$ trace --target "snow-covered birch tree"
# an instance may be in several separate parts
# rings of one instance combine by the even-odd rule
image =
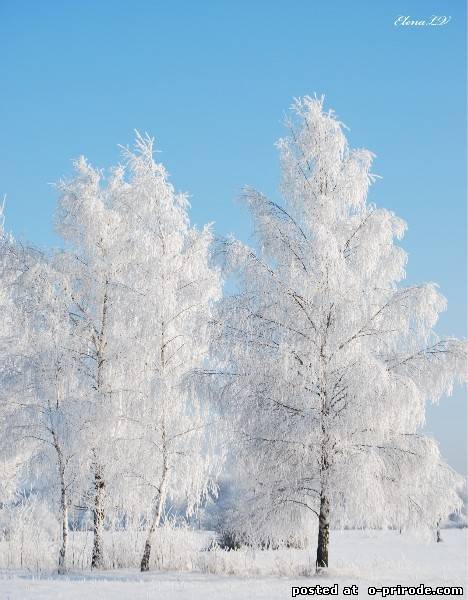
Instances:
[[[12,237],[4,231],[3,203],[0,207],[0,309],[2,316],[0,323],[0,447],[2,470],[0,481],[0,500],[2,504],[7,503],[14,495],[16,490],[18,473],[27,456],[26,447],[16,448],[11,444],[10,430],[15,410],[10,399],[9,392],[13,383],[17,381],[18,366],[17,359],[20,349],[17,326],[18,320],[18,310],[15,305],[12,290],[18,276],[20,257],[22,253]]]
[[[104,565],[103,532],[106,504],[128,515],[145,513],[149,503],[148,532],[141,563],[142,570],[148,570],[153,536],[161,520],[166,502],[182,502],[188,515],[216,489],[214,479],[218,466],[218,456],[206,427],[207,407],[200,399],[191,372],[205,362],[209,343],[209,322],[213,302],[220,296],[220,275],[218,269],[210,266],[211,231],[209,227],[199,230],[190,226],[187,213],[188,201],[183,194],[175,194],[163,166],[153,161],[152,139],[137,136],[135,152],[124,150],[126,165],[112,169],[107,180],[83,158],[75,163],[76,177],[58,184],[60,194],[57,227],[66,242],[66,250],[56,259],[63,272],[68,274],[73,353],[78,363],[88,423],[86,449],[93,479],[93,500],[94,540],[91,567],[96,568]]]
[[[304,510],[318,519],[317,567],[328,567],[329,523],[363,526],[390,526],[433,525],[458,505],[455,487],[458,477],[441,459],[436,441],[422,434],[426,402],[437,402],[443,394],[450,394],[453,384],[466,379],[466,343],[454,338],[439,338],[433,329],[446,302],[434,283],[403,287],[407,255],[394,241],[402,238],[406,224],[391,212],[367,202],[373,155],[365,149],[350,149],[341,124],[332,112],[324,112],[322,99],[306,97],[295,101],[288,136],[277,143],[281,154],[283,204],[279,204],[248,188],[242,198],[252,214],[258,252],[231,238],[222,247],[228,266],[239,278],[239,292],[225,299],[219,314],[219,336],[214,346],[227,366],[221,369],[225,384],[222,403],[239,445],[238,457],[250,495],[244,501],[244,512],[268,533],[280,522],[302,519]]]
[[[20,373],[23,391],[20,403],[21,408],[15,428],[19,435],[31,439],[35,444],[35,450],[28,463],[28,476],[52,507],[58,506],[59,517],[61,540],[58,561],[58,572],[62,575],[67,569],[67,556],[69,511],[72,502],[77,500],[82,490],[86,462],[83,458],[83,442],[86,426],[80,389],[80,378],[74,354],[70,353],[71,331],[66,289],[61,278],[50,264],[42,262],[30,266],[19,282],[20,294],[27,303],[23,308],[22,314],[26,337],[26,348],[22,362],[24,370]]]
[[[4,297],[2,308],[8,300],[10,310],[3,313],[10,330],[1,372],[2,439],[8,452],[15,463],[14,492],[21,494],[28,489],[41,496],[50,507],[60,523],[61,541],[58,559],[58,572],[64,573],[67,567],[68,513],[71,502],[82,481],[80,437],[83,426],[74,357],[69,353],[70,335],[70,322],[68,310],[68,298],[61,274],[55,270],[52,259],[31,248],[23,247],[10,236],[3,236],[1,277]]]
[[[205,499],[216,492],[215,479],[221,457],[215,447],[215,440],[208,425],[208,408],[199,395],[191,373],[205,363],[209,346],[212,303],[220,297],[221,280],[219,270],[210,264],[211,230],[208,226],[200,230],[190,226],[187,212],[189,204],[185,194],[176,194],[163,166],[153,160],[153,139],[137,136],[135,152],[127,151],[128,189],[121,197],[120,211],[131,232],[131,253],[134,258],[129,268],[134,291],[131,309],[126,316],[126,327],[131,334],[132,346],[126,356],[128,371],[133,374],[129,387],[134,391],[127,409],[127,421],[131,426],[133,444],[127,476],[140,491],[141,507],[149,506],[148,528],[141,563],[141,571],[149,570],[154,533],[161,521],[166,504],[182,503],[188,516]]]
[[[125,245],[124,224],[114,207],[124,184],[121,169],[115,169],[106,182],[102,182],[102,174],[81,158],[75,162],[76,177],[58,183],[60,195],[56,222],[58,231],[64,238],[67,247],[57,260],[68,277],[69,313],[73,328],[72,335],[73,344],[71,350],[79,364],[82,390],[89,424],[86,444],[82,451],[87,455],[93,481],[91,495],[94,537],[91,563],[92,569],[104,566],[103,531],[105,519],[106,494],[112,477],[118,468],[113,446],[118,430],[120,410],[121,390],[116,388],[121,366],[121,358],[126,346],[126,332],[123,328],[126,293],[125,269],[131,258]]]

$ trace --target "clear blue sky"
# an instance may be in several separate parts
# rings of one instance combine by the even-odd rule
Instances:
[[[272,143],[282,134],[281,120],[293,97],[324,92],[328,104],[350,128],[351,144],[367,147],[377,154],[374,171],[384,177],[372,189],[371,200],[391,209],[408,221],[409,231],[403,245],[409,253],[408,281],[437,281],[450,303],[440,322],[440,333],[461,336],[466,335],[466,207],[465,203],[466,181],[466,9],[464,0],[237,0],[183,1],[115,0],[45,1],[0,0],[0,123],[2,135],[0,150],[0,192],[7,194],[7,226],[15,235],[43,246],[58,245],[52,224],[56,195],[49,183],[71,172],[70,159],[84,153],[95,165],[105,167],[120,160],[117,144],[131,144],[134,128],[153,134],[176,187],[191,194],[193,222],[215,221],[217,231],[248,239],[249,223],[234,201],[242,186],[249,183],[276,198],[279,175],[277,155]],[[459,470],[466,473],[466,393],[461,390],[429,413],[427,427],[440,440],[443,454]],[[398,14],[418,19],[450,14],[451,22],[443,27],[394,27]]]

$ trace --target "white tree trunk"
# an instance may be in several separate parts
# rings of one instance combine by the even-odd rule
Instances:
[[[329,433],[328,429],[329,425],[330,409],[328,395],[326,390],[327,375],[326,362],[325,357],[326,337],[331,320],[331,309],[329,310],[325,334],[320,351],[320,379],[321,383],[320,387],[321,407],[321,428],[322,432],[320,476],[321,484],[319,521],[316,563],[316,569],[328,568],[329,524],[330,526],[330,503],[328,489],[328,480],[330,465],[329,440]]]
[[[58,574],[62,574],[66,573],[67,569],[66,559],[68,538],[68,507],[67,488],[65,480],[65,463],[62,449],[55,431],[53,431],[54,445],[57,455],[60,484],[60,501],[61,523],[61,546],[59,551],[58,564]]]
[[[94,484],[95,490],[93,517],[93,547],[91,565],[91,569],[99,568],[103,568],[104,564],[103,539],[104,509],[103,505],[105,490],[105,482],[102,474],[102,470],[98,465],[95,470]]]
[[[93,548],[91,564],[92,569],[99,568],[103,568],[104,564],[103,535],[103,529],[105,516],[104,507],[105,481],[102,465],[96,462],[94,472],[94,485],[95,491],[93,513]],[[101,394],[105,394],[104,377],[105,356],[108,307],[108,287],[109,283],[106,276],[104,287],[104,293],[102,305],[101,328],[96,343],[97,377],[97,386],[98,390]]]
[[[149,564],[152,546],[152,540],[155,530],[159,525],[161,519],[165,496],[165,490],[167,479],[167,467],[165,463],[161,483],[159,489],[159,493],[150,528],[148,532],[140,567],[141,572],[145,572],[149,570]]]
[[[62,490],[61,506],[62,528],[62,538],[61,547],[59,552],[58,571],[59,574],[63,574],[67,572],[66,556],[68,540],[68,507],[66,498],[66,494]]]
[[[441,535],[440,526],[440,519],[437,523],[436,528],[436,542],[438,543],[443,542],[443,539]]]
[[[317,569],[328,567],[328,557],[329,535],[330,513],[330,504],[326,493],[322,491],[320,499],[319,527],[318,532],[317,554],[316,563]]]

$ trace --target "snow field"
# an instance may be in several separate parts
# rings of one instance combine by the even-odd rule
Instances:
[[[343,586],[358,585],[360,598],[367,597],[368,586],[424,585],[433,586],[463,586],[466,594],[467,580],[467,529],[452,529],[441,532],[444,542],[437,544],[431,539],[422,539],[400,534],[393,531],[332,531],[331,536],[331,565],[326,575],[314,575],[312,552],[305,550],[284,549],[273,551],[254,551],[250,549],[229,552],[220,550],[206,552],[200,549],[201,535],[193,531],[193,548],[200,547],[193,553],[189,571],[160,570],[141,575],[136,568],[97,572],[75,570],[62,578],[50,572],[28,570],[0,571],[0,600],[44,599],[57,598],[75,600],[85,598],[96,600],[115,600],[164,598],[164,600],[268,600],[290,598],[292,586],[338,585],[341,599]]]

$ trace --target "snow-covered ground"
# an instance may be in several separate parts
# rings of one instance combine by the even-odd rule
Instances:
[[[467,582],[467,552],[468,530],[453,530],[442,531],[444,542],[438,544],[431,540],[424,541],[393,532],[357,531],[332,532],[331,547],[331,565],[327,575],[309,577],[306,573],[313,572],[313,558],[305,551],[289,550],[258,552],[247,551],[235,552],[204,552],[200,566],[206,572],[152,572],[142,575],[135,570],[108,571],[100,573],[76,572],[62,578],[54,575],[1,571],[0,576],[0,600],[40,599],[139,600],[159,599],[166,600],[270,600],[290,598],[292,586],[338,585],[341,599],[343,587],[355,584],[359,587],[359,598],[367,597],[367,586],[423,585],[428,586],[463,586],[466,594]],[[253,576],[245,577],[238,575],[244,569]],[[284,577],[268,575],[268,573],[285,573]],[[303,573],[292,577],[290,573]],[[382,598],[378,593],[374,598]]]

